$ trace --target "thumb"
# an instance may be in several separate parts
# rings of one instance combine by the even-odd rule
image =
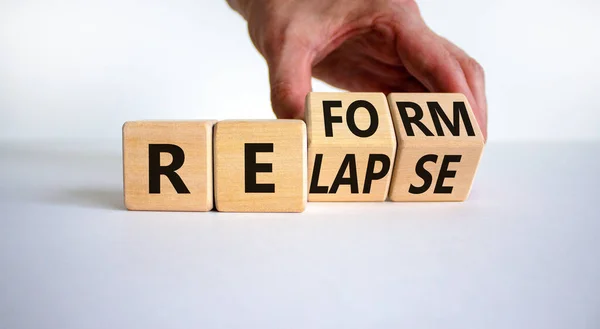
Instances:
[[[274,113],[280,119],[304,119],[305,96],[311,91],[311,86],[312,66],[313,56],[309,50],[300,45],[289,42],[286,42],[276,56],[268,60],[271,91],[271,100]]]

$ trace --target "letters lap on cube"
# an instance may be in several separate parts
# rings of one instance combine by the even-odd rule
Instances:
[[[309,201],[385,201],[388,194],[397,143],[386,97],[383,93],[313,93],[308,94],[306,102],[306,119],[308,135]]]
[[[424,93],[420,94],[392,93],[388,98],[398,140],[398,147],[390,193],[390,200],[395,201],[464,201],[468,197],[484,145],[484,139],[477,121],[465,96],[461,94],[446,94]]]
[[[307,200],[306,148],[306,124],[300,120],[259,120],[255,121],[222,121],[217,123],[215,127],[214,163],[215,167],[214,183],[216,207],[218,211],[231,212],[302,212],[305,208]]]
[[[212,135],[213,126],[216,121],[136,121],[123,124],[123,159],[125,204],[127,209],[132,210],[185,211],[210,211],[213,207],[213,184]]]

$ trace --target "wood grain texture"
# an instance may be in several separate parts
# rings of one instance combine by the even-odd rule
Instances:
[[[123,153],[124,193],[126,209],[131,210],[174,211],[210,211],[213,207],[213,188],[212,129],[215,121],[136,121],[123,124]],[[183,150],[185,157],[184,164],[176,171],[190,193],[178,193],[169,178],[164,175],[160,175],[160,194],[151,194],[149,188],[149,144],[174,144]],[[173,162],[173,156],[163,152],[160,156],[160,166],[167,166]]]
[[[307,95],[306,108],[305,112],[308,132],[309,201],[363,201],[380,202],[386,200],[392,176],[392,168],[396,152],[396,138],[387,100],[383,93],[313,93]],[[382,173],[379,179],[367,179],[369,166],[370,158],[373,164],[371,172]],[[384,171],[384,161],[375,161],[384,157],[389,164],[387,172]],[[370,189],[364,187],[366,180],[370,181]],[[366,101],[371,106],[371,112],[364,106]],[[331,122],[330,117],[339,117],[334,119],[342,122]],[[352,161],[356,166],[356,173],[354,176]],[[341,177],[348,179],[339,184]],[[373,132],[370,128],[376,128]]]
[[[476,119],[465,96],[461,94],[411,93],[392,93],[388,98],[398,140],[397,154],[389,197],[393,201],[465,201],[468,197],[484,146],[484,139]],[[419,117],[418,111],[422,111],[422,118],[419,120],[410,118]],[[440,112],[445,114],[448,121],[445,121]],[[463,107],[462,115],[457,117]],[[445,174],[439,176],[442,169]]]
[[[214,136],[215,140],[214,152],[215,166],[215,173],[214,178],[216,207],[218,211],[229,212],[303,212],[307,203],[306,175],[307,171],[306,158],[307,151],[306,138],[306,126],[302,120],[258,120],[256,121],[221,121],[216,124]],[[247,192],[249,184],[246,184],[246,177],[256,176],[255,183],[261,185],[273,184],[273,192],[257,192],[253,190]],[[247,145],[270,144],[273,151],[248,152]],[[264,172],[257,172],[247,165],[249,153],[255,153],[255,160],[250,162],[259,164],[263,169],[271,164]]]

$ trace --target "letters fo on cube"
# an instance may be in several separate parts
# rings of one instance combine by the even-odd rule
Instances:
[[[305,208],[307,200],[306,187],[306,126],[302,120],[268,120],[266,121],[222,121],[216,124],[214,153],[215,173],[214,177],[216,205],[217,210],[228,212],[302,212]]]
[[[123,151],[125,204],[127,209],[134,210],[206,211],[212,210],[213,204],[213,186],[212,127],[216,121],[161,122],[155,121],[126,122],[123,127]]]
[[[308,133],[309,201],[385,201],[387,197],[396,149],[396,139],[387,101],[383,93],[309,93],[306,102],[306,118]]]
[[[395,93],[388,96],[398,142],[398,148],[389,198],[393,201],[463,201],[468,197],[484,145],[484,139],[473,112],[465,96],[461,94],[441,94],[429,93],[411,94]]]

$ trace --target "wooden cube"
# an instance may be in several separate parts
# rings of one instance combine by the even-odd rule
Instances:
[[[215,171],[214,175],[216,207],[218,211],[231,212],[302,212],[305,208],[307,200],[306,180],[306,126],[302,120],[268,120],[264,121],[221,121],[215,125],[215,145],[214,149]]]
[[[307,96],[305,113],[308,133],[309,201],[385,201],[388,195],[396,149],[396,139],[387,101],[383,93],[313,93]]]
[[[176,121],[170,122],[136,121],[123,124],[123,160],[125,205],[128,210],[184,211],[210,211],[213,207],[213,189],[212,130],[215,121]]]
[[[484,146],[484,138],[471,108],[465,96],[461,94],[447,94],[425,93],[416,94],[404,93],[392,93],[388,97],[398,140],[398,147],[390,195],[391,201],[463,201],[467,199]]]

